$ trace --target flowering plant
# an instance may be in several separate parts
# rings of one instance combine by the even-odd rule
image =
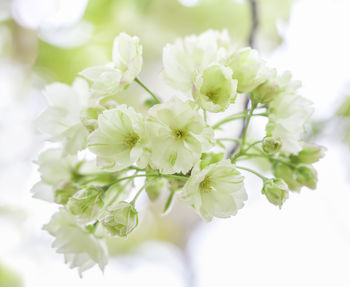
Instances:
[[[109,237],[126,237],[138,226],[138,213],[135,203],[144,189],[151,201],[157,200],[161,192],[168,192],[169,196],[164,208],[166,213],[176,198],[193,209],[206,221],[211,221],[213,217],[226,218],[236,214],[248,198],[241,170],[254,174],[262,180],[261,193],[273,204],[281,207],[287,198],[289,191],[298,191],[304,186],[315,189],[318,175],[312,165],[323,156],[323,148],[314,144],[305,143],[302,139],[305,124],[312,112],[311,103],[297,93],[300,83],[291,79],[291,74],[287,72],[280,74],[274,69],[269,67],[256,51],[249,48],[233,49],[228,33],[209,30],[197,36],[192,35],[166,45],[163,51],[163,80],[182,97],[174,96],[165,101],[150,90],[138,77],[142,67],[142,47],[138,38],[122,33],[114,41],[112,62],[83,70],[71,86],[59,83],[48,85],[44,92],[50,105],[37,119],[38,128],[50,136],[49,140],[60,144],[58,148],[45,150],[39,157],[38,162],[41,179],[32,189],[36,197],[58,203],[61,207],[44,228],[55,237],[54,245],[59,253],[63,253],[67,262],[81,272],[97,264],[103,269],[107,262],[108,253],[104,240]],[[123,104],[120,98],[130,85],[139,84],[152,97],[146,101],[142,110]],[[237,120],[244,120],[241,135],[236,138],[219,138],[217,134],[224,125]],[[252,160],[265,157],[270,163],[270,172],[274,176],[267,177],[256,170],[240,165],[240,161]],[[251,121],[254,117],[267,118],[266,130],[260,139],[249,140],[248,131]],[[235,100],[249,96],[250,106],[241,112],[233,114],[228,110],[237,104]],[[143,185],[134,193],[134,181],[137,177],[143,179]],[[235,147],[225,154],[225,141],[236,143]],[[212,123],[210,116],[216,114],[225,115],[221,120]]]

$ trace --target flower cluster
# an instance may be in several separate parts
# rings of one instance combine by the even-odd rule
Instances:
[[[315,189],[318,175],[312,165],[323,156],[324,148],[301,141],[305,124],[312,112],[311,103],[296,93],[301,83],[292,80],[289,72],[278,74],[275,69],[268,67],[255,50],[248,48],[237,50],[233,49],[228,33],[210,30],[197,36],[193,35],[166,45],[163,51],[163,80],[182,95],[181,99],[174,96],[164,102],[138,79],[142,66],[142,47],[138,38],[122,33],[114,41],[112,62],[83,70],[72,86],[56,83],[47,86],[44,92],[48,101],[48,107],[37,119],[38,128],[49,136],[50,141],[60,143],[60,147],[44,151],[37,161],[42,180],[33,187],[35,197],[54,202],[62,206],[44,228],[55,237],[53,245],[59,253],[63,253],[67,262],[81,272],[96,264],[103,268],[107,261],[107,251],[105,241],[108,237],[127,237],[138,225],[138,212],[135,203],[144,190],[151,201],[156,201],[161,193],[168,192],[169,196],[163,209],[168,212],[175,198],[192,208],[207,222],[215,218],[227,218],[236,214],[243,206],[248,197],[244,187],[244,178],[239,170],[253,173],[263,180],[261,191],[271,203],[281,207],[287,198],[289,191],[298,191],[303,186]],[[152,96],[152,101],[146,101],[142,109],[126,105],[121,99],[129,85],[139,85]],[[215,124],[207,120],[207,113],[224,113],[237,97],[248,97],[250,101],[250,109],[228,116]],[[244,132],[240,138],[216,138],[216,132],[225,124],[245,118]],[[274,177],[268,178],[257,171],[237,164],[240,161],[264,157],[270,164]],[[255,141],[248,140],[248,126],[253,117],[266,117],[267,121],[265,137]],[[218,150],[225,147],[223,140],[239,143],[231,158]],[[134,193],[134,178],[142,178],[145,183]]]

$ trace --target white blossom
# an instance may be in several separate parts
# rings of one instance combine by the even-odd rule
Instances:
[[[183,201],[194,208],[204,220],[211,221],[213,217],[226,218],[236,214],[239,209],[243,207],[245,199],[247,201],[247,195],[244,188],[243,177],[229,160],[225,160],[210,165],[201,169],[199,162],[192,170],[191,175],[184,187],[182,197]]]
[[[198,111],[194,110],[192,102],[183,102],[179,100],[171,101],[156,105],[149,110],[149,118],[147,122],[147,133],[150,143],[151,154],[150,159],[151,166],[166,174],[176,173],[181,172],[186,174],[200,158],[201,154],[209,149],[212,143],[213,132],[211,128],[207,127]]]
[[[65,261],[72,269],[77,268],[80,274],[84,271],[92,267],[97,263],[102,271],[107,263],[107,257],[108,255],[106,246],[104,241],[97,238],[92,234],[83,226],[78,223],[75,217],[62,207],[57,213],[53,215],[49,223],[44,225],[43,229],[49,232],[55,239],[52,244],[52,247],[57,249],[58,253],[64,254]]]

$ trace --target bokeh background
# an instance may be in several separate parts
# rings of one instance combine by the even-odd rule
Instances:
[[[139,36],[144,47],[144,68],[140,76],[152,89],[161,95],[166,93],[165,88],[159,84],[162,46],[178,37],[211,29],[227,29],[238,48],[247,45],[252,25],[251,1],[241,0],[0,0],[0,253],[0,287],[113,286],[238,286],[350,286],[350,75],[349,0],[257,0],[258,24],[254,45],[270,63],[280,69],[291,70],[295,78],[303,82],[302,94],[314,102],[315,111],[308,133],[309,140],[326,146],[326,157],[316,165],[319,173],[319,183],[316,191],[305,190],[292,194],[281,210],[270,204],[260,195],[261,183],[249,175],[245,174],[249,199],[246,205],[234,218],[204,223],[190,210],[177,204],[168,216],[159,216],[160,205],[143,202],[144,207],[149,206],[148,211],[143,212],[140,227],[128,240],[112,240],[109,245],[112,256],[103,275],[97,267],[85,272],[82,278],[62,262],[64,258],[49,247],[53,239],[41,228],[50,218],[58,206],[32,198],[31,187],[39,178],[34,161],[43,146],[43,138],[36,130],[31,121],[47,106],[41,90],[48,82],[59,81],[70,84],[80,70],[92,65],[103,64],[110,60],[113,38],[122,31]],[[132,88],[124,100],[131,105],[141,105],[142,91]]]

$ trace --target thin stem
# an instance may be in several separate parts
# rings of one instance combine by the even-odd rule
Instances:
[[[241,155],[244,156],[248,158],[256,157],[260,157],[268,159],[272,161],[278,162],[282,163],[291,167],[293,167],[293,165],[286,161],[285,161],[281,158],[275,158],[268,155],[257,153],[258,154],[252,153],[249,153]]]
[[[147,86],[141,82],[141,80],[137,78],[135,78],[135,82],[139,84],[143,89],[147,91],[158,104],[161,102],[155,94],[147,88]]]
[[[250,32],[248,41],[248,45],[252,48],[256,47],[255,46],[256,35],[257,33],[259,22],[259,18],[256,0],[248,0],[250,5],[252,24]],[[248,120],[244,118],[239,138],[243,138],[242,137],[246,129],[247,124]],[[228,158],[231,158],[233,154],[235,154],[236,150],[238,149],[240,145],[236,143],[233,147],[229,152],[228,154]],[[245,112],[248,108],[251,101],[249,95],[246,95],[246,96],[244,104],[244,110]]]
[[[229,122],[240,119],[247,117],[249,115],[245,112],[240,113],[236,114],[230,116],[226,118],[225,118],[212,126],[213,129],[217,129],[222,125]]]
[[[159,176],[167,178],[180,180],[185,181],[186,181],[188,180],[188,176],[176,175],[162,175],[162,174]]]
[[[256,36],[258,28],[258,20],[259,22],[258,16],[257,5],[256,0],[249,0],[251,12],[252,21],[252,25],[251,28],[248,42],[249,46],[253,48],[255,45]]]
[[[149,174],[149,173],[147,174],[138,174],[125,177],[117,179],[116,181],[111,184],[114,184],[124,180],[131,179],[138,177],[163,177],[168,178],[177,179],[185,181],[189,178],[187,176],[175,175],[165,175],[157,173],[153,174]]]
[[[250,123],[251,117],[252,119],[253,112],[256,106],[253,104],[250,110],[247,120],[243,134],[242,138],[242,142],[241,143],[242,149],[244,148],[247,135],[248,128]]]
[[[243,112],[234,115],[228,116],[230,117],[225,118],[214,125],[212,127],[213,129],[217,129],[222,125],[232,121],[237,120],[244,118],[248,118],[249,116],[250,115],[246,113],[248,112]],[[254,114],[251,116],[267,116],[267,113],[256,113],[258,114]]]
[[[268,178],[257,172],[249,168],[240,166],[236,166],[237,169],[239,169],[247,171],[257,176],[263,180],[264,181],[266,181]]]
[[[119,197],[120,193],[121,192],[115,192],[114,196],[107,202],[103,208],[104,210],[108,208],[111,204],[113,204],[115,200]],[[123,189],[132,181],[132,178],[131,178],[124,184]],[[117,183],[114,183],[110,185],[107,190],[109,190],[109,188],[110,188],[115,184]],[[134,175],[136,175],[138,171],[135,171]]]
[[[261,143],[262,141],[263,140],[260,140],[256,141],[247,146],[247,149],[246,147],[244,151],[246,154],[247,151],[257,144]]]
[[[215,140],[220,141],[231,141],[239,143],[242,141],[240,139],[232,138],[219,138]]]
[[[131,205],[135,205],[135,203],[137,199],[141,193],[147,186],[149,184],[145,183],[138,191],[133,199],[130,203]]]

